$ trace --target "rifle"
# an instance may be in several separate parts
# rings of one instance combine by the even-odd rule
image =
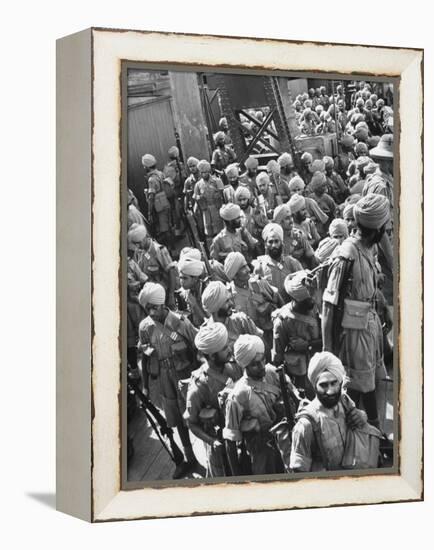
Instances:
[[[282,395],[283,404],[284,408],[285,420],[291,430],[295,424],[294,419],[294,415],[291,409],[290,398],[298,404],[298,399],[296,395],[289,389],[287,384],[284,365],[280,365],[280,366],[276,368],[279,377],[279,381]]]
[[[203,258],[208,276],[210,279],[213,275],[213,271],[208,258],[205,248],[204,243],[200,240],[194,216],[191,210],[186,211],[188,212],[184,212],[187,223],[187,226],[189,230],[191,240],[194,246],[200,250]]]
[[[333,333],[332,337],[333,343],[332,347],[335,354],[337,355],[339,351],[340,337],[342,333],[342,327],[341,327],[344,310],[344,301],[350,291],[352,283],[352,274],[354,259],[350,258],[341,258],[344,262],[343,282],[340,289],[338,302],[335,308],[333,319]]]
[[[128,374],[128,388],[129,392],[137,397],[140,402],[140,406],[147,418],[152,428],[176,466],[178,466],[184,462],[184,456],[174,440],[173,432],[172,428],[168,427],[166,420],[157,408],[141,390],[139,387],[137,380]],[[165,438],[168,438],[169,446],[167,444]]]

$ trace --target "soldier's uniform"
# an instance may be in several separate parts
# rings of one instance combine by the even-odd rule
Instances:
[[[283,472],[281,461],[273,441],[273,437],[269,430],[280,419],[282,412],[278,405],[281,395],[279,379],[275,369],[272,365],[266,365],[265,377],[259,381],[249,378],[246,373],[237,381],[233,389],[229,394],[226,402],[225,425],[223,432],[223,437],[231,441],[238,442],[244,441],[252,464],[252,474],[256,475]]]
[[[140,268],[145,274],[150,282],[158,283],[162,285],[165,289],[167,291],[169,287],[169,270],[175,267],[175,263],[172,259],[166,247],[153,240],[147,250],[137,249],[135,253],[135,260]]]
[[[197,183],[200,179],[199,174],[197,177],[193,174],[190,174],[186,179],[184,183],[184,206],[185,210],[192,210],[195,220],[197,224],[199,235],[202,236],[204,235],[204,230],[203,217],[199,206],[194,198],[194,190]]]
[[[312,268],[312,260],[314,256],[314,251],[303,232],[299,229],[292,228],[292,230],[288,233],[284,231],[283,250],[283,256],[291,256],[299,261],[304,268]]]
[[[231,252],[241,252],[249,263],[252,252],[256,249],[257,240],[246,230],[239,229],[238,227],[234,233],[230,232],[225,226],[213,239],[210,250],[210,257],[220,262],[224,262],[227,255]]]
[[[244,216],[243,225],[248,232],[256,239],[260,240],[261,238],[262,231],[265,226],[269,221],[266,215],[258,208],[253,208],[252,206],[248,206],[243,212]]]
[[[170,202],[175,195],[174,185],[171,185],[169,180],[164,178],[163,172],[153,168],[146,176],[147,183],[146,184],[148,198],[154,197],[154,213],[156,214],[156,218],[157,235],[163,240],[167,238],[171,225],[171,211]]]
[[[223,221],[219,214],[219,210],[223,203],[223,191],[224,187],[223,182],[219,179],[211,175],[208,181],[201,179],[196,183],[193,196],[194,200],[198,203],[200,211],[202,212],[203,223],[205,235],[210,239],[214,237],[223,227]]]
[[[188,386],[184,419],[195,424],[199,424],[204,431],[213,438],[219,437],[224,427],[224,411],[220,408],[219,393],[228,390],[233,387],[233,383],[241,377],[243,373],[242,369],[236,364],[226,364],[223,372],[219,372],[212,368],[205,361],[200,368],[193,372]],[[206,477],[222,477],[226,475],[224,449],[220,448],[216,450],[212,445],[204,442],[207,459],[207,466]]]
[[[271,314],[281,303],[280,297],[276,288],[272,287],[265,279],[259,279],[253,276],[250,279],[246,288],[236,286],[233,280],[231,284],[231,289],[235,307],[237,311],[246,313],[260,329],[264,331],[264,338],[266,345],[266,350],[271,350],[272,344],[272,331],[273,325],[271,319]]]
[[[195,369],[196,357],[194,339],[198,330],[182,315],[177,314],[169,310],[164,325],[154,320],[149,316],[142,320],[139,327],[139,340],[142,347],[143,355],[148,373],[153,377],[158,378],[163,407],[168,425],[172,427],[178,426],[183,423],[184,402],[178,386],[179,381],[190,377],[191,373]]]
[[[302,270],[302,266],[300,262],[291,256],[282,256],[280,260],[274,260],[268,255],[264,255],[258,257],[254,263],[254,273],[260,277],[268,281],[270,285],[276,287],[280,295],[285,302],[289,301],[289,297],[286,292],[284,286],[284,282],[287,276],[288,275],[297,271]]]
[[[234,163],[236,160],[236,156],[233,150],[230,146],[226,145],[222,148],[218,147],[213,151],[211,163],[217,170],[222,171],[230,164]]]
[[[284,363],[289,374],[295,376],[305,376],[307,373],[307,368],[310,357],[310,353],[308,349],[304,351],[297,351],[291,347],[291,342],[293,338],[303,339],[306,343],[307,348],[314,341],[318,341],[321,334],[319,317],[315,311],[307,315],[294,312],[292,302],[273,312],[273,342],[272,359],[274,364],[278,365]]]

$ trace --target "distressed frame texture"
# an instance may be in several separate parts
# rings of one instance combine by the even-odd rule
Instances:
[[[299,508],[421,500],[423,496],[423,383],[422,350],[423,161],[422,156],[423,124],[423,50],[293,42],[287,41],[100,29],[95,28],[58,41],[58,252],[58,408],[58,508],[89,521],[102,521]],[[393,473],[358,476],[324,477],[297,477],[293,479],[194,484],[170,483],[165,486],[122,490],[121,414],[122,364],[121,328],[122,294],[121,234],[122,176],[121,134],[122,106],[122,62],[136,62],[210,69],[299,72],[393,78],[399,80],[399,268],[397,288],[399,299],[399,466]],[[82,259],[77,273],[82,283],[67,287],[67,254],[61,252],[65,244],[75,249]],[[80,322],[79,340],[71,347],[70,331]],[[73,219],[82,230],[71,231],[67,223]],[[74,413],[80,410],[80,421],[76,423]],[[77,161],[71,164],[71,147]]]

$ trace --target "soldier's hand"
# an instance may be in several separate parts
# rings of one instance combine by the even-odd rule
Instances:
[[[359,428],[363,427],[367,420],[366,412],[360,410],[356,408],[352,408],[347,414],[346,418],[348,426],[352,429]]]
[[[214,450],[218,450],[222,448],[223,447],[223,443],[220,440],[216,439],[215,441],[214,439],[212,446]]]

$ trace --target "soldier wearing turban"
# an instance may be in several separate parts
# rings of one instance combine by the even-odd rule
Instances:
[[[149,236],[147,229],[141,225],[132,225],[127,236],[128,247],[133,253],[132,257],[137,265],[147,278],[150,281],[161,284],[166,289],[167,305],[172,308],[175,305],[174,300],[174,291],[176,287],[176,278],[175,265],[166,247],[160,244]]]
[[[329,236],[321,241],[315,253],[315,255],[319,263],[324,263],[328,258],[333,257],[337,254],[339,245],[347,238],[349,233],[347,224],[342,218],[336,218],[331,223],[329,227]]]
[[[298,174],[295,170],[293,158],[291,154],[287,153],[283,153],[278,159],[278,163],[280,167],[280,179],[288,186],[291,179],[298,175]]]
[[[224,324],[228,332],[228,339],[229,345],[232,349],[234,343],[240,334],[253,334],[261,337],[264,333],[258,328],[250,317],[244,312],[234,312],[234,302],[233,297],[229,289],[221,281],[211,281],[205,289],[202,295],[202,304],[205,311],[212,316],[206,323],[220,322]]]
[[[315,394],[315,398],[298,412],[297,416],[298,420],[293,431],[292,445],[290,459],[290,471],[303,472],[327,470],[339,470],[349,466],[343,463],[344,458],[347,432],[357,428],[361,428],[380,437],[379,431],[367,425],[365,413],[355,407],[354,402],[341,390],[345,379],[345,370],[339,358],[328,352],[319,352],[314,355],[309,362],[308,377]],[[319,447],[321,451],[314,451]]]
[[[168,426],[176,427],[184,450],[185,461],[176,468],[174,478],[183,477],[188,469],[197,463],[191,444],[189,432],[183,420],[184,408],[181,403],[183,402],[178,384],[179,380],[189,378],[197,363],[196,352],[194,342],[197,332],[195,328],[186,317],[170,310],[165,305],[165,289],[157,283],[147,282],[139,295],[139,302],[147,315],[141,322],[139,328],[139,344],[142,355],[142,368],[145,380],[145,388],[148,392],[148,376],[150,375],[157,380],[163,408]]]
[[[193,199],[197,205],[197,213],[202,219],[203,230],[209,247],[213,238],[223,228],[223,223],[219,213],[220,208],[223,203],[223,197],[224,185],[221,179],[211,174],[211,166],[209,162],[205,160],[201,160],[198,164],[198,168],[200,176],[199,180],[195,185],[193,195]]]
[[[239,180],[240,185],[247,186],[251,193],[253,198],[258,195],[257,178],[258,168],[259,164],[257,158],[252,156],[249,156],[244,163],[246,170],[240,177]]]
[[[210,255],[212,259],[220,262],[224,261],[229,252],[234,251],[241,252],[249,260],[255,253],[257,241],[251,234],[246,227],[242,226],[242,210],[238,204],[229,203],[222,206],[220,210],[220,214],[225,226],[215,237],[212,242],[210,250]],[[238,193],[245,193],[247,189]]]
[[[294,223],[291,209],[288,203],[276,207],[273,217],[273,222],[280,224],[283,230],[283,254],[292,256],[300,262],[304,267],[312,265],[312,261],[314,257],[314,251],[301,230],[294,228]]]
[[[260,209],[256,200],[254,206],[252,203],[252,195],[248,187],[240,184],[240,185],[235,192],[235,201],[240,207],[242,211],[242,225],[247,231],[251,235],[256,239],[259,239],[264,226],[268,223],[268,219],[264,209]]]
[[[327,192],[336,203],[339,204],[343,202],[349,193],[348,189],[345,184],[342,178],[335,169],[333,158],[325,155],[324,159],[325,166],[325,171],[327,186]]]
[[[276,223],[268,223],[265,227],[262,233],[265,247],[265,255],[261,255],[253,262],[254,266],[254,273],[261,278],[267,280],[272,287],[276,287],[282,299],[285,300],[287,297],[284,287],[284,282],[285,278],[288,274],[301,269],[301,263],[290,255],[284,255],[283,250],[284,231],[281,225]]]
[[[271,314],[282,302],[280,297],[276,288],[272,286],[265,280],[252,275],[249,267],[243,255],[238,252],[231,252],[226,258],[224,267],[227,278],[231,281],[230,286],[232,294],[235,310],[241,312],[245,312],[260,329],[264,331],[264,339],[267,345],[268,353],[272,345],[272,329]]]
[[[239,379],[228,396],[226,403],[225,426],[223,433],[226,443],[227,454],[233,475],[245,475],[237,455],[237,443],[244,442],[251,461],[252,475],[277,473],[283,471],[283,465],[275,447],[272,443],[270,428],[280,420],[280,416],[276,411],[276,404],[282,395],[275,367],[271,365],[266,365],[264,343],[259,337],[248,335],[241,335],[237,340],[234,347],[235,360],[245,371],[243,377]]]
[[[228,165],[234,163],[236,160],[236,156],[234,151],[230,145],[226,144],[226,135],[224,131],[220,131],[215,134],[214,139],[216,147],[212,154],[212,158],[211,163],[214,169],[219,171],[223,171]]]
[[[308,277],[308,271],[299,271],[287,276],[285,280],[285,290],[290,299],[289,303],[285,305],[273,314],[273,343],[272,360],[275,365],[284,364],[286,371],[297,387],[307,391],[308,397],[313,397],[306,379],[307,369],[307,357],[312,350],[321,348],[320,322],[317,308],[312,296],[312,291]]]
[[[153,233],[162,244],[169,245],[169,232],[171,225],[171,205],[170,203],[171,197],[174,192],[174,182],[170,179],[166,185],[166,179],[164,174],[156,168],[157,160],[152,154],[145,154],[142,158],[142,163],[145,174],[145,187],[144,191],[147,201],[147,218],[152,228]]]
[[[201,301],[204,270],[205,272],[204,264],[200,259],[194,258],[185,253],[180,259],[178,263],[178,270],[181,287],[176,292],[177,301],[179,310],[185,312],[189,319],[195,327],[200,327],[208,316],[203,309]]]
[[[383,351],[383,338],[380,320],[375,307],[377,271],[374,254],[375,245],[382,240],[390,215],[389,201],[382,195],[369,194],[354,204],[353,212],[357,228],[356,233],[344,240],[339,249],[339,254],[333,262],[329,272],[328,282],[323,295],[323,326],[324,350],[332,352],[340,358],[345,365],[350,379],[347,390],[357,405],[362,399],[370,424],[379,425],[376,397],[376,372],[384,372]],[[340,295],[349,275],[347,269],[350,259],[353,263],[351,269],[352,284],[346,293],[341,329],[334,325],[337,321],[336,310]]]
[[[232,353],[228,343],[228,333],[226,327],[220,322],[202,325],[195,339],[195,344],[200,353],[204,355],[205,360],[199,369],[193,372],[188,385],[184,417],[191,432],[204,442],[207,460],[206,469],[206,477],[223,477],[231,474],[225,467],[225,447],[218,435],[224,426],[224,413],[219,404],[219,394],[227,392],[242,375],[242,369],[235,364],[229,363]]]
[[[263,203],[268,218],[272,216],[272,212],[277,204],[276,195],[276,187],[271,184],[270,176],[265,172],[260,172],[257,177],[256,181],[258,189],[258,203],[261,204]]]
[[[327,178],[324,172],[317,171],[313,175],[311,182],[309,186],[312,191],[308,198],[316,202],[318,206],[328,219],[326,223],[323,223],[316,219],[316,228],[320,237],[324,238],[326,236],[328,227],[331,221],[335,216],[337,206],[335,202],[332,198],[326,191],[328,187],[327,184]]]
[[[316,247],[320,240],[320,236],[316,228],[315,222],[307,216],[307,208],[306,199],[304,196],[297,194],[293,194],[288,204],[291,210],[294,222],[294,228],[299,229],[305,237],[312,248]],[[318,207],[324,216],[326,214]]]

